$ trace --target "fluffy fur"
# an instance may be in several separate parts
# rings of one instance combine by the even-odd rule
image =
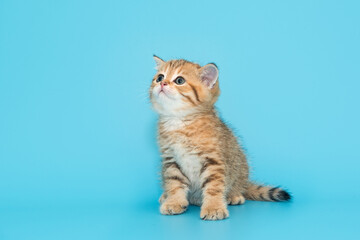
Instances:
[[[164,192],[160,198],[160,213],[167,215],[180,214],[186,210],[188,205],[192,204],[201,206],[200,218],[207,220],[217,220],[227,218],[229,215],[226,204],[236,205],[245,203],[245,199],[265,201],[286,201],[290,199],[290,195],[285,191],[276,187],[263,186],[255,184],[249,181],[249,169],[245,155],[231,130],[222,122],[214,108],[214,104],[220,93],[218,79],[218,69],[214,63],[203,66],[184,60],[172,60],[166,62],[155,56],[157,72],[153,79],[150,89],[150,97],[154,110],[159,113],[158,134],[158,140],[162,156],[162,178]],[[181,77],[184,81],[177,79]]]

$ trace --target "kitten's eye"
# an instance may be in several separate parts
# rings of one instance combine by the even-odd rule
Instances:
[[[156,80],[156,82],[161,82],[163,80],[164,76],[165,75],[160,74]]]
[[[179,77],[174,80],[174,81],[177,85],[181,85],[185,83],[185,79],[181,77]]]

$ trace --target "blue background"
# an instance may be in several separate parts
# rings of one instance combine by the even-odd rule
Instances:
[[[225,238],[230,237],[242,239],[354,239],[360,237],[359,220],[359,158],[360,115],[359,111],[360,63],[360,3],[356,1],[109,1],[20,1],[0,0],[0,239],[144,239]],[[230,219],[217,222],[200,221],[198,207],[191,207],[185,214],[178,216],[160,216],[157,200],[161,193],[159,180],[160,160],[156,144],[156,114],[152,112],[147,93],[155,66],[152,57],[154,53],[165,59],[183,58],[203,64],[214,62],[219,66],[222,94],[217,104],[223,118],[228,121],[241,137],[248,154],[253,171],[252,178],[262,182],[285,186],[294,194],[294,200],[290,203],[247,202],[244,206],[230,207]]]

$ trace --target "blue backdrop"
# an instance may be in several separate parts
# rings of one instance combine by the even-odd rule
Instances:
[[[0,0],[0,239],[148,239],[218,237],[234,237],[244,239],[276,238],[301,239],[354,239],[360,237],[358,221],[360,195],[359,191],[360,81],[360,3],[356,1],[186,1],[23,1]],[[253,171],[252,179],[286,187],[294,194],[294,201],[290,203],[247,202],[244,206],[230,207],[230,219],[217,222],[200,221],[198,207],[192,207],[182,216],[160,216],[157,200],[160,195],[159,170],[160,159],[156,144],[156,114],[151,111],[147,93],[154,71],[153,53],[165,59],[183,58],[203,64],[214,61],[219,67],[222,94],[217,104],[222,116],[239,134],[247,151]]]

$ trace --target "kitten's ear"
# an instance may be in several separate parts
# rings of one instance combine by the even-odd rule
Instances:
[[[219,72],[217,66],[213,63],[211,63],[204,66],[199,70],[201,71],[200,74],[201,80],[208,88],[212,88],[215,84],[218,79]]]
[[[158,70],[162,64],[163,65],[165,62],[165,61],[155,55],[153,55],[153,57],[156,63],[156,65],[155,69],[157,69]]]

